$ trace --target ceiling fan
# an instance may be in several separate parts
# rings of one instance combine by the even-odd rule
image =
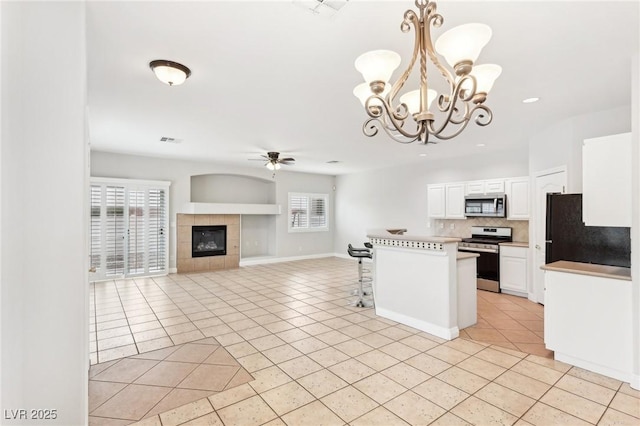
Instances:
[[[270,170],[275,171],[280,169],[280,164],[288,165],[292,165],[295,159],[290,157],[284,158],[279,158],[280,154],[279,152],[267,152],[267,155],[261,155],[266,161],[265,166]],[[265,160],[259,159],[250,159],[253,160],[263,161]]]

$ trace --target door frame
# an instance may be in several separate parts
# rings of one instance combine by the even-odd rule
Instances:
[[[536,303],[542,303],[543,298],[539,297],[544,290],[544,286],[536,282],[536,268],[539,268],[536,262],[537,256],[537,250],[536,245],[540,243],[536,241],[537,233],[541,226],[546,228],[546,220],[543,218],[541,222],[537,216],[538,204],[536,185],[537,179],[541,177],[558,173],[564,173],[564,180],[563,185],[564,189],[563,193],[566,193],[568,182],[568,168],[566,164],[558,167],[533,172],[531,175],[531,189],[530,194],[531,208],[531,212],[529,224],[529,237],[531,250],[529,256],[529,263],[531,266],[529,274],[530,282],[530,287],[528,290],[528,299]]]

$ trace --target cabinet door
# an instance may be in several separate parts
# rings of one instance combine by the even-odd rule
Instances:
[[[505,191],[505,181],[503,180],[488,180],[490,181],[485,181],[484,186],[485,193],[504,193]]]
[[[631,227],[632,209],[631,200],[632,190],[631,133],[626,133],[599,138],[585,140],[583,144],[583,220],[587,226],[608,226]]]
[[[506,256],[502,255],[500,261],[500,285],[501,289],[514,291],[526,295],[527,293],[527,259],[525,258]]]
[[[427,189],[427,194],[428,200],[427,199],[428,218],[445,218],[445,185],[441,184],[436,185],[429,185]]]
[[[529,179],[528,177],[524,177],[520,178],[507,179],[505,183],[507,206],[507,219],[512,220],[528,220],[530,216],[530,208]]]
[[[465,191],[467,195],[478,194],[484,194],[485,192],[485,182],[483,181],[472,181],[466,183]]]
[[[464,205],[465,203],[464,192],[465,188],[463,183],[459,183],[455,184],[445,184],[446,200],[445,215],[447,219],[465,219],[465,209]]]

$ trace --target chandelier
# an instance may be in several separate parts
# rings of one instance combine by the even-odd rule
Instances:
[[[475,65],[476,59],[491,37],[491,28],[485,24],[471,23],[453,28],[441,35],[433,46],[430,27],[439,28],[444,21],[442,16],[436,12],[436,3],[428,0],[414,0],[419,12],[406,10],[401,26],[401,32],[409,32],[412,25],[415,31],[414,49],[409,65],[397,81],[393,84],[389,83],[392,73],[400,64],[400,55],[390,50],[377,50],[364,53],[355,60],[355,68],[364,75],[365,82],[357,86],[352,93],[361,100],[369,117],[363,125],[363,133],[370,137],[375,136],[381,128],[396,142],[407,143],[418,141],[424,144],[435,142],[429,140],[430,135],[441,140],[452,139],[461,133],[472,118],[480,126],[487,126],[492,121],[492,112],[484,103],[493,84],[501,72],[501,67],[494,64]],[[448,85],[448,93],[438,95],[436,91],[428,87],[427,58],[438,70]],[[398,95],[405,85],[417,62],[420,70],[419,89],[406,92],[396,101]],[[431,104],[437,99],[436,106],[443,117],[439,123],[430,109]],[[451,67],[453,72],[442,64],[436,52],[443,57]]]

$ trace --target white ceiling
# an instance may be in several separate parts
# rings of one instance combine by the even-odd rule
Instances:
[[[184,2],[148,1],[89,2],[87,10],[88,92],[90,139],[93,150],[226,163],[262,168],[262,163],[248,160],[273,149],[298,160],[287,170],[331,174],[341,174],[392,165],[459,156],[484,151],[512,149],[527,144],[528,136],[566,117],[630,104],[631,56],[638,52],[639,2],[439,1],[437,10],[444,16],[444,27],[434,31],[434,37],[461,23],[482,22],[492,26],[493,36],[477,63],[498,63],[504,69],[486,103],[494,112],[493,122],[485,128],[471,124],[460,137],[434,145],[397,144],[382,134],[369,139],[361,133],[366,114],[351,90],[363,80],[353,65],[355,58],[365,51],[383,48],[398,51],[404,60],[394,79],[408,63],[414,37],[399,30],[404,11],[415,6],[411,0],[389,2],[352,0],[335,16],[330,19],[310,13],[289,1],[230,1]],[[147,66],[153,59],[169,59],[190,66],[193,75],[182,86],[170,87],[159,82]],[[162,136],[183,139],[178,145],[159,142]],[[533,96],[542,98],[538,103],[526,105],[521,100]],[[440,74],[432,72],[430,82],[441,84]]]

